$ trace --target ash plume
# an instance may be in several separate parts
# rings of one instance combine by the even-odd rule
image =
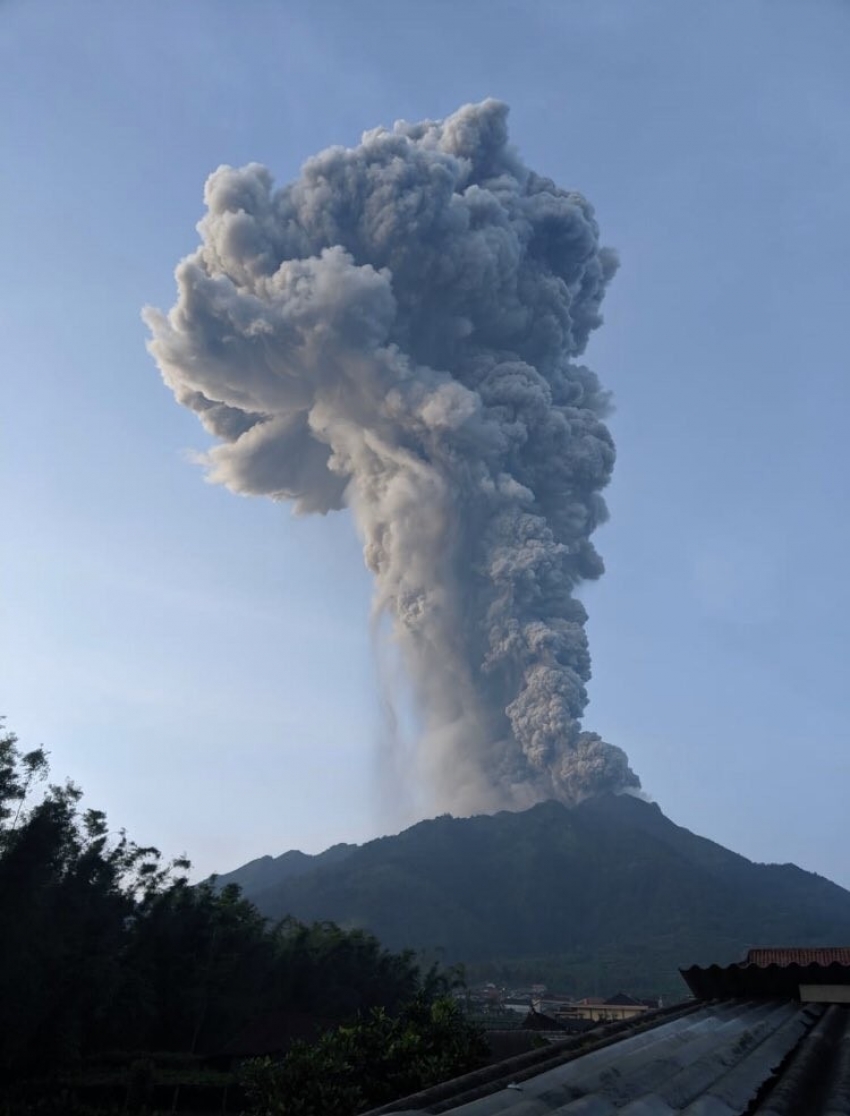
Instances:
[[[422,725],[415,779],[425,778],[438,806],[462,811],[525,806],[549,797],[573,803],[601,791],[640,786],[623,751],[580,727],[590,672],[585,610],[573,591],[604,571],[590,536],[607,515],[601,493],[611,476],[616,450],[604,422],[609,400],[593,372],[575,360],[600,322],[600,302],[617,265],[613,252],[601,246],[592,208],[584,198],[527,169],[508,142],[506,105],[489,99],[444,119],[369,131],[353,150],[335,146],[307,161],[298,180],[277,190],[265,166],[220,167],[207,180],[200,248],[177,266],[178,302],[167,315],[148,309],[149,347],[169,387],[219,441],[205,457],[210,479],[237,492],[291,502],[300,514],[351,508],[375,582],[375,612],[388,618],[412,685]]]

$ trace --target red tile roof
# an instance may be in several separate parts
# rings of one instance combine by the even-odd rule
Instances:
[[[837,964],[850,966],[850,947],[794,948],[783,948],[760,948],[750,949],[747,955],[746,964],[764,967],[771,965],[785,966],[793,964],[805,966],[814,964],[824,966]]]

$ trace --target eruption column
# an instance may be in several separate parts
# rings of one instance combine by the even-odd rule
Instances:
[[[433,788],[436,806],[464,811],[525,806],[548,797],[573,802],[598,792],[640,786],[622,750],[581,729],[590,669],[585,610],[573,591],[604,570],[590,537],[607,513],[601,493],[610,478],[616,452],[604,419],[609,400],[593,372],[576,361],[601,318],[598,310],[617,258],[600,244],[592,208],[585,199],[526,168],[508,142],[506,105],[492,100],[464,107],[441,122],[403,123],[366,133],[356,149],[330,148],[306,162],[299,180],[276,191],[265,166],[221,167],[207,181],[201,247],[177,266],[178,302],[168,315],[147,309],[151,351],[178,402],[194,410],[219,443],[205,456],[211,478],[236,492],[289,501],[303,514],[350,507],[363,540],[365,561],[375,577],[375,609],[390,618],[421,716],[420,772]]]

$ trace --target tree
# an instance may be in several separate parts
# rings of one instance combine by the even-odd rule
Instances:
[[[394,1016],[382,1008],[375,1008],[358,1020],[323,1034],[315,1044],[297,1043],[283,1060],[257,1059],[246,1064],[242,1076],[250,1099],[252,1116],[348,1116],[420,1090],[478,1067],[487,1057],[487,1045],[480,1030],[467,1021],[455,1001],[446,995],[432,1000],[421,994]]]
[[[102,811],[82,808],[82,791],[72,783],[50,784],[47,754],[40,748],[24,754],[10,732],[0,736],[0,1072],[5,1085],[18,1083],[27,1097],[47,1098],[41,1079],[52,1075],[58,1088],[77,1080],[86,1057],[125,1052],[125,1065],[150,1068],[153,1052],[201,1056],[226,1049],[238,1035],[257,1033],[256,1022],[293,1013],[325,1026],[343,1024],[314,1048],[298,1047],[283,1065],[261,1063],[255,1074],[256,1088],[272,1097],[280,1074],[304,1092],[305,1111],[325,1111],[304,1084],[316,1065],[335,1096],[368,1100],[415,1087],[464,1068],[476,1054],[476,1039],[446,997],[458,975],[433,967],[423,972],[411,952],[390,953],[372,935],[326,922],[306,925],[289,918],[271,925],[233,884],[218,891],[213,881],[190,887],[187,860],[164,863],[157,849],[132,842],[122,830],[112,837]],[[271,1033],[265,1050],[283,1048],[285,1036]],[[374,1074],[363,1076],[365,1064],[374,1065]]]
[[[113,1005],[123,981],[122,963],[128,925],[142,900],[149,899],[166,885],[172,866],[162,866],[158,850],[133,844],[122,831],[115,842],[110,842],[104,813],[80,807],[82,793],[73,783],[48,784],[39,800],[32,797],[37,784],[45,782],[49,773],[47,754],[41,748],[22,754],[14,734],[4,732],[0,740],[0,1070],[7,1074],[23,1074],[46,1064],[58,1070],[75,1062],[109,1033],[114,1016]]]

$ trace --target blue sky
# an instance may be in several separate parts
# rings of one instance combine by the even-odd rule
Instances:
[[[609,572],[584,592],[595,671],[586,725],[625,748],[646,789],[672,819],[758,860],[794,861],[850,886],[848,627],[847,311],[850,275],[850,8],[836,2],[629,0],[217,3],[126,5],[10,0],[0,5],[2,392],[2,583],[0,707],[25,744],[49,747],[56,776],[70,776],[133,837],[192,857],[199,873],[228,869],[256,855],[368,838],[393,827],[378,775],[381,720],[368,628],[370,584],[347,516],[293,520],[287,508],[211,487],[190,457],[209,443],[193,416],[175,405],[146,350],[140,307],[174,303],[173,265],[196,245],[205,176],[218,165],[261,161],[284,183],[310,154],[398,118],[440,117],[466,102],[496,95],[511,104],[511,137],[530,166],[588,195],[622,264],[586,358],[615,394],[618,465],[609,494],[611,521],[595,537]]]

